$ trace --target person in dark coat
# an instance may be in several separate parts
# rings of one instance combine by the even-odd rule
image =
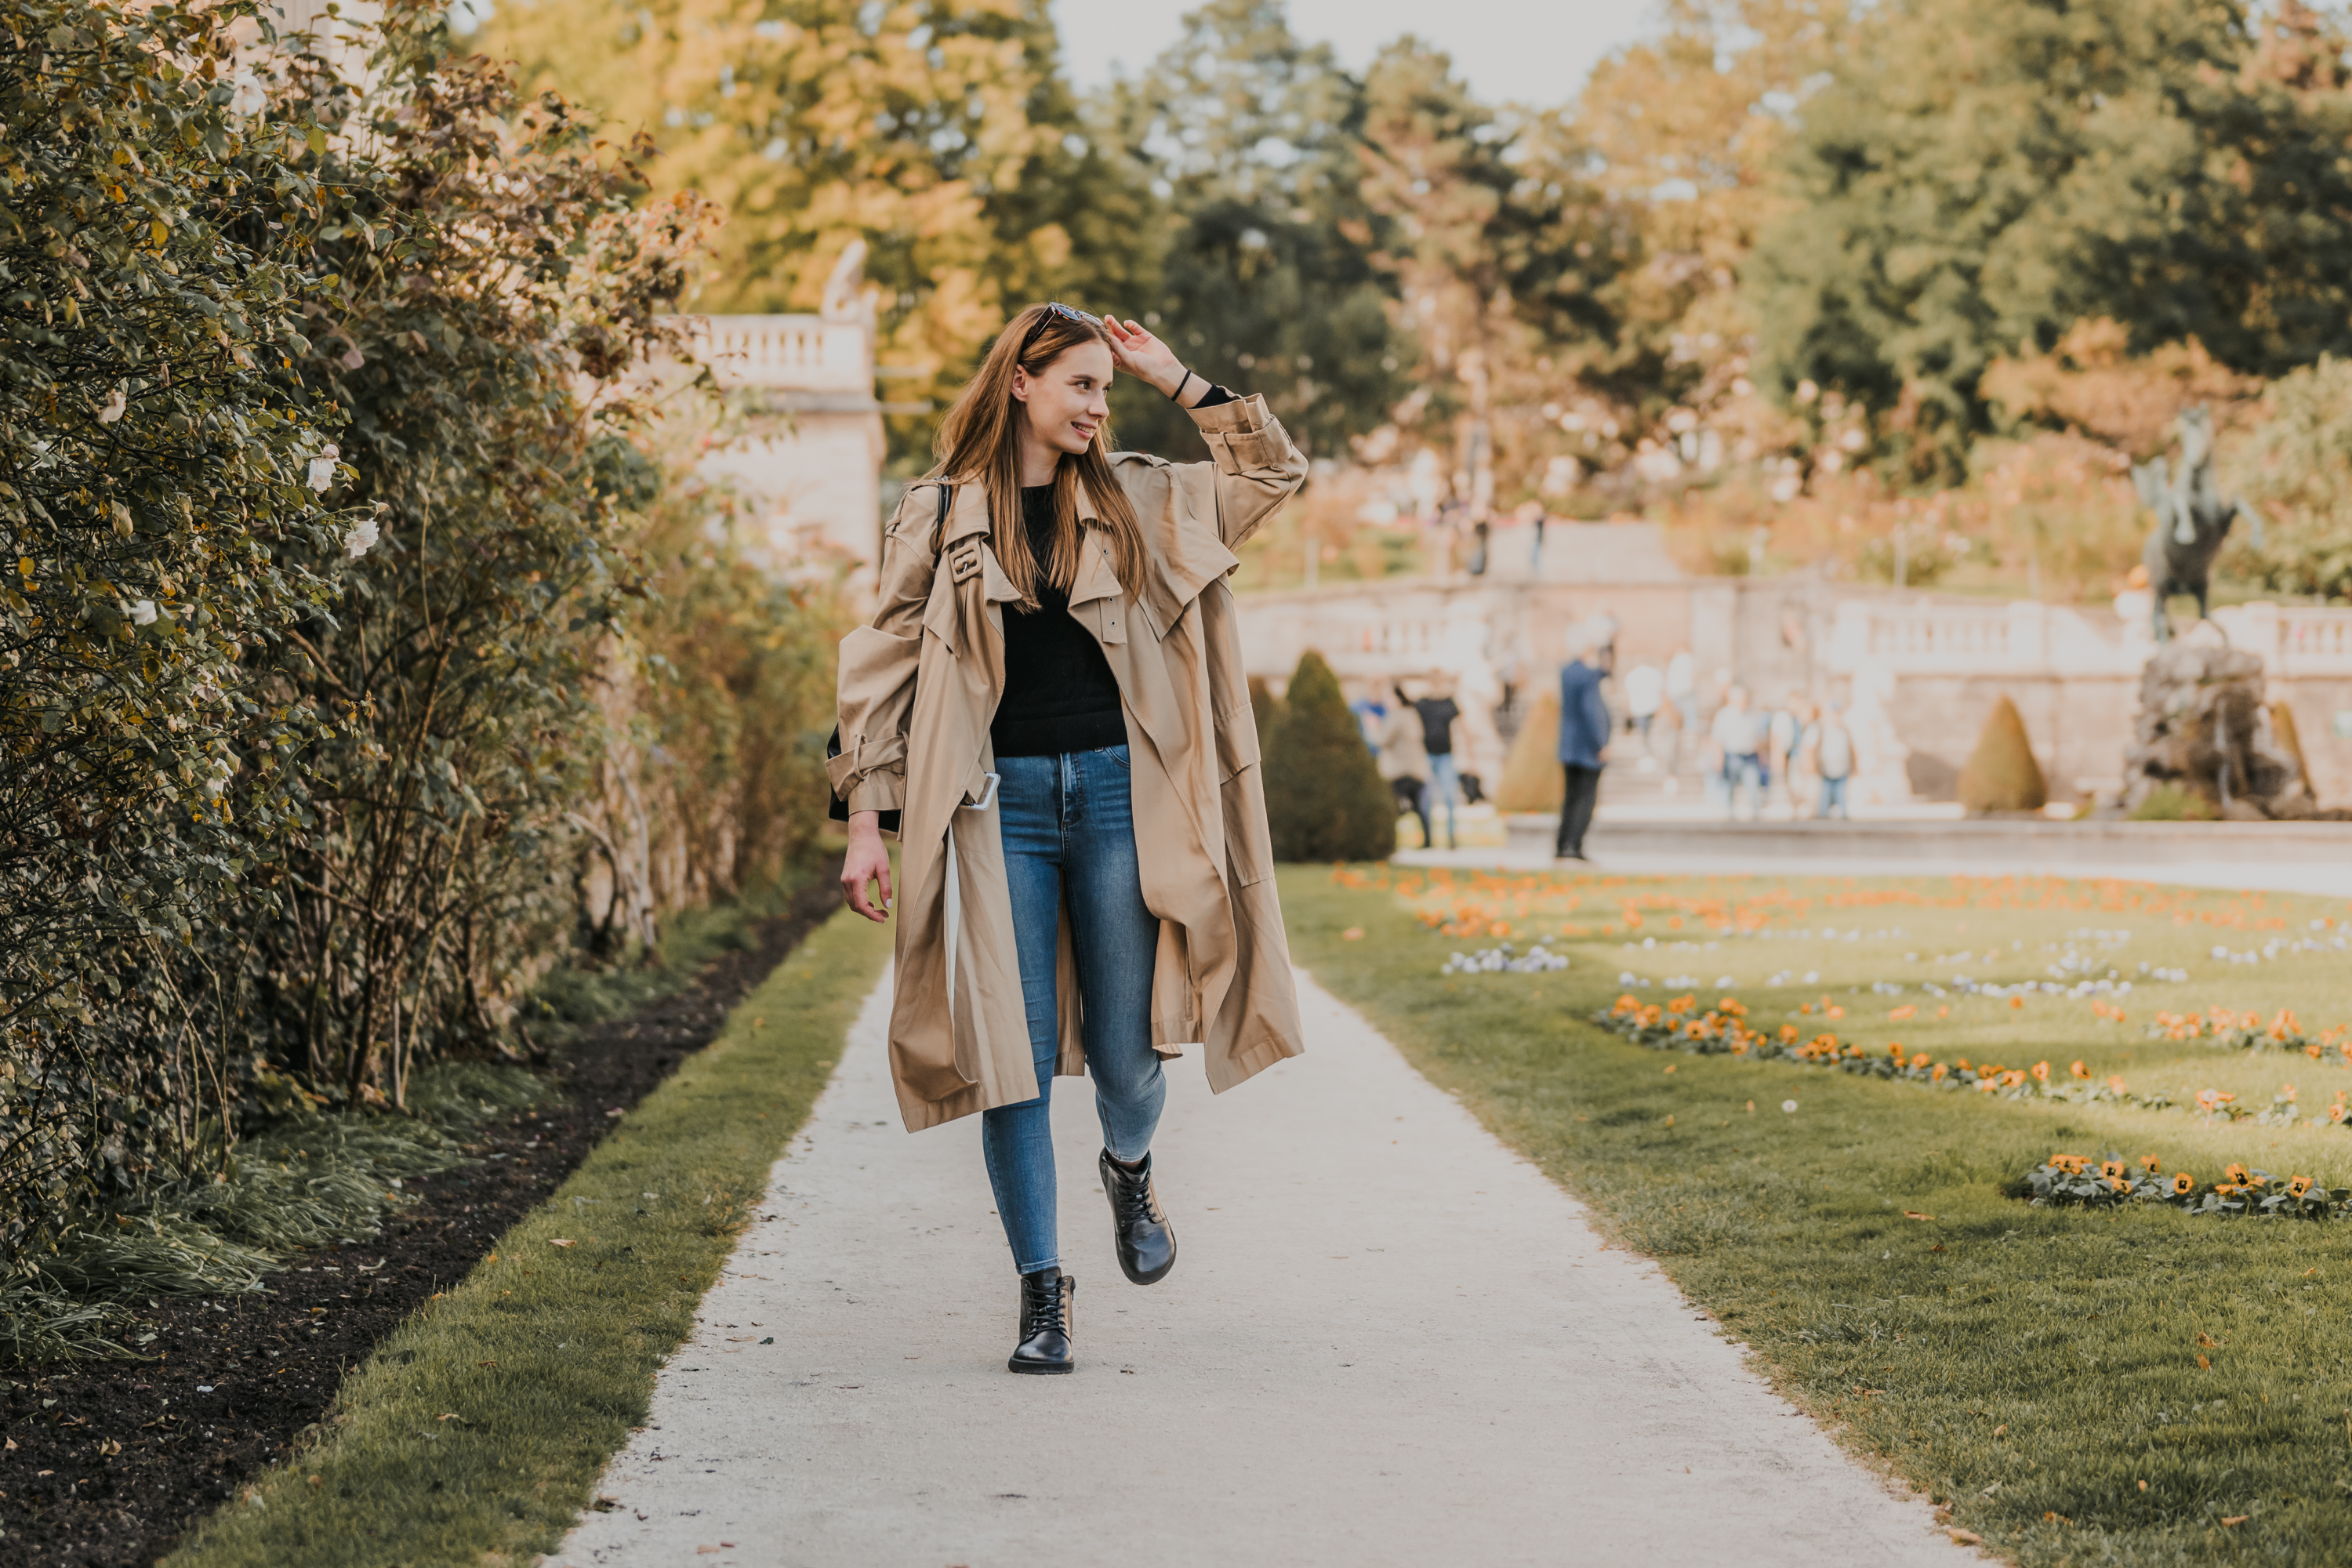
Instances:
[[[1558,754],[1564,773],[1564,791],[1556,844],[1556,858],[1583,861],[1583,840],[1591,822],[1612,731],[1612,720],[1599,690],[1602,677],[1599,656],[1588,639],[1561,671]]]

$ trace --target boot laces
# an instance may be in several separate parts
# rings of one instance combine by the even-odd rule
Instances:
[[[1114,1164],[1113,1200],[1117,1221],[1122,1227],[1159,1222],[1159,1217],[1148,1172],[1129,1173]]]
[[[1041,1286],[1024,1281],[1024,1340],[1032,1338],[1049,1330],[1068,1334],[1065,1289],[1060,1278]]]

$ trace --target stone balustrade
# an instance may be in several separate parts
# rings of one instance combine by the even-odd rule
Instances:
[[[693,319],[691,332],[694,356],[709,364],[722,388],[757,387],[800,393],[851,394],[872,404],[874,381],[870,331],[862,320],[837,321],[816,315],[724,315]]]
[[[1825,658],[1832,672],[1850,676],[1869,669],[1902,676],[1982,677],[2005,675],[2106,678],[2136,677],[2154,651],[2152,637],[2137,617],[2024,601],[1970,605],[1883,598],[1844,600],[1838,605]],[[2210,618],[2234,647],[2261,656],[2273,678],[2352,676],[2352,610],[2255,603],[2217,608]]]

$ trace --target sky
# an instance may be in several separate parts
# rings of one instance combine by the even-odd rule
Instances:
[[[1289,0],[1291,28],[1305,39],[1331,42],[1347,66],[1360,69],[1384,42],[1411,30],[1446,51],[1482,100],[1551,107],[1570,98],[1599,58],[1640,36],[1650,15],[1649,0]],[[1132,75],[1176,38],[1189,4],[1178,0],[1052,0],[1071,79],[1082,90],[1109,80],[1115,64]]]

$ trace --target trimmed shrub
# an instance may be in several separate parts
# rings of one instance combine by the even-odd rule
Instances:
[[[1249,689],[1261,759],[1270,759],[1276,731],[1286,710],[1282,700],[1275,696],[1263,677],[1251,677],[1249,682]]]
[[[1302,658],[1279,710],[1264,770],[1273,850],[1278,861],[1324,861],[1385,858],[1395,848],[1395,811],[1390,787],[1381,780],[1355,714],[1349,710],[1333,673],[1319,655],[1310,651]]]
[[[2012,701],[2005,695],[1998,699],[1960,774],[1957,790],[1961,803],[1969,812],[2038,811],[2048,802],[2047,786],[2032,752],[2023,723]]]
[[[1561,804],[1563,778],[1558,758],[1559,708],[1556,690],[1541,690],[1513,740],[1495,800],[1497,810],[1506,814],[1558,811]]]

